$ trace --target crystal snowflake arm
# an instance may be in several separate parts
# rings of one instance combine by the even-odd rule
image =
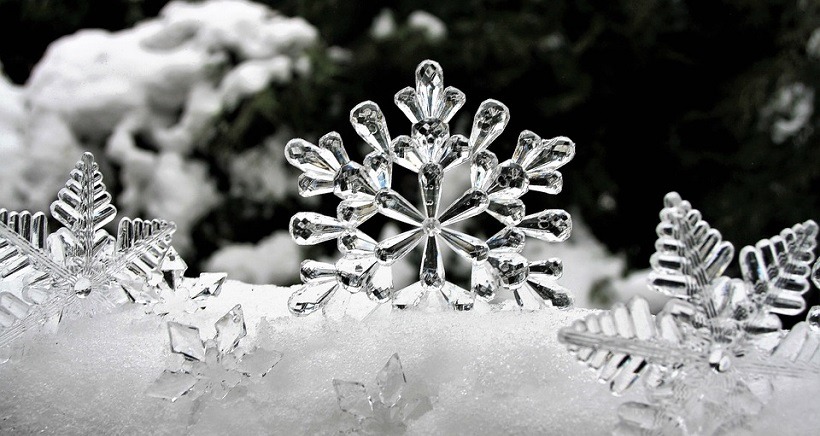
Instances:
[[[350,121],[358,135],[369,145],[375,150],[380,153],[389,156],[391,152],[391,140],[384,115],[379,107],[375,102],[370,101],[366,101],[359,104],[350,111]]]
[[[111,203],[111,197],[102,181],[103,177],[94,158],[93,154],[86,152],[70,174],[70,179],[66,182],[65,187],[58,192],[58,200],[52,203],[51,210],[52,216],[72,232],[83,248],[83,268],[87,274],[91,271],[94,255],[104,244],[108,236],[101,228],[113,220],[117,212],[115,207]]]
[[[784,336],[768,356],[746,359],[742,359],[737,362],[739,369],[748,373],[757,375],[775,377],[781,376],[785,377],[813,379],[820,376],[820,333],[811,327],[811,321],[805,321],[797,324]]]
[[[679,331],[677,325],[670,316],[663,315],[656,319],[650,313],[648,303],[643,299],[635,297],[626,305],[618,303],[610,311],[599,314],[591,314],[586,319],[577,321],[570,327],[560,329],[558,337],[559,341],[568,345],[569,349],[582,361],[592,368],[599,370],[599,379],[609,384],[611,390],[616,393],[623,392],[639,379],[651,364],[662,364],[680,363],[696,359],[695,355],[678,346]]]
[[[724,242],[720,233],[703,220],[699,211],[694,209],[675,192],[670,192],[664,199],[665,207],[661,212],[661,222],[657,228],[658,239],[656,243],[656,251],[649,260],[653,270],[649,277],[650,286],[661,293],[678,298],[695,300],[704,307],[710,316],[715,316],[715,310],[706,289],[711,282],[722,274],[731,261],[735,248],[728,242]]]
[[[782,231],[780,235],[759,241],[755,246],[746,246],[741,250],[740,263],[743,277],[753,288],[754,298],[759,300],[765,311],[786,315],[797,315],[805,309],[805,302],[802,295],[810,289],[809,278],[818,229],[815,221],[808,221]]]
[[[163,259],[171,244],[173,235],[177,229],[174,223],[161,220],[146,221],[139,219],[122,218],[119,225],[116,242],[116,252],[114,258],[98,275],[99,277],[114,276],[126,270],[141,277],[145,277],[153,271],[158,270]]]
[[[27,211],[19,212],[10,212],[5,209],[0,209],[0,277],[6,278],[25,271],[31,267],[56,279],[69,280],[72,276],[71,272],[53,260],[45,250],[46,238],[48,234],[45,214],[39,213],[32,214]]]

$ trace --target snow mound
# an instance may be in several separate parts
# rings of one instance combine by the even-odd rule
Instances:
[[[297,74],[309,74],[311,66],[306,52],[318,42],[318,31],[303,19],[285,17],[263,5],[244,0],[213,0],[202,2],[170,2],[158,17],[121,31],[83,30],[53,42],[23,88],[16,88],[0,79],[0,149],[3,153],[4,170],[0,177],[0,204],[11,209],[47,210],[54,192],[62,185],[64,175],[83,150],[101,151],[121,169],[120,180],[106,180],[114,186],[119,184],[124,191],[119,205],[124,216],[150,215],[176,221],[178,229],[174,244],[183,255],[191,247],[190,233],[194,224],[219,203],[221,197],[204,161],[195,157],[197,147],[212,134],[214,120],[246,98],[275,83],[288,83]]]
[[[204,338],[214,334],[213,323],[236,304],[241,302],[249,330],[240,347],[259,346],[284,352],[284,357],[268,375],[247,387],[233,390],[223,401],[209,399],[196,406],[185,397],[173,403],[145,396],[145,392],[166,367],[170,358],[166,322],[134,305],[111,315],[67,323],[56,337],[45,337],[24,345],[24,352],[0,367],[0,429],[10,433],[79,434],[337,434],[355,423],[337,407],[333,378],[370,383],[392,353],[399,353],[410,392],[432,396],[433,409],[408,424],[408,434],[607,434],[616,421],[617,405],[637,394],[638,389],[623,398],[613,397],[556,339],[557,330],[590,312],[585,310],[525,312],[459,313],[402,312],[355,321],[328,321],[319,316],[289,318],[285,302],[293,289],[250,285],[229,281],[205,311],[184,315],[175,321],[198,326]],[[820,423],[815,400],[820,392],[820,381],[781,383],[767,410],[753,424],[753,434],[811,434]]]

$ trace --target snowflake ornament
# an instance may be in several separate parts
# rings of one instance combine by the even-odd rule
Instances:
[[[58,198],[51,206],[52,217],[64,226],[52,234],[48,233],[46,217],[43,213],[15,212],[0,209],[0,277],[8,283],[16,281],[20,285],[0,293],[0,345],[7,344],[16,337],[55,317],[89,315],[131,298],[131,293],[141,289],[153,272],[157,270],[171,244],[176,227],[169,221],[123,218],[119,223],[116,238],[110,235],[102,228],[115,218],[116,212],[92,153],[85,153],[70,174],[70,178],[58,193]]]
[[[221,294],[222,286],[227,278],[227,273],[202,273],[196,278],[185,277],[184,274],[188,266],[176,252],[169,251],[161,266],[162,278],[156,285],[150,284],[146,286],[146,306],[147,312],[163,316],[169,316],[172,320],[177,315],[185,313],[193,313],[206,307],[208,300]]]
[[[409,398],[406,390],[407,382],[398,354],[393,354],[385,365],[376,376],[375,386],[371,386],[372,395],[368,393],[367,387],[362,383],[333,379],[333,385],[337,395],[337,400],[341,410],[355,418],[359,425],[353,432],[367,434],[403,434],[409,421],[416,419],[433,408],[429,397],[421,396]]]
[[[818,229],[814,220],[784,230],[778,235],[742,249],[739,255],[743,279],[731,279],[722,275],[734,256],[734,248],[703,220],[700,213],[674,192],[666,196],[657,233],[656,252],[651,258],[650,287],[673,298],[656,317],[652,315],[645,299],[635,297],[628,304],[617,303],[610,311],[592,314],[559,332],[559,338],[580,360],[598,371],[599,380],[608,384],[613,393],[620,395],[640,379],[645,387],[647,402],[626,402],[619,410],[618,434],[718,434],[748,426],[750,418],[761,410],[773,387],[772,381],[778,376],[813,377],[820,375],[820,352],[815,353],[820,339],[811,320],[798,324],[789,332],[782,332],[778,314],[795,315],[806,309],[802,295],[810,288],[808,280]]]
[[[335,264],[306,260],[301,267],[303,286],[292,295],[288,306],[295,315],[306,315],[324,306],[340,288],[352,293],[362,292],[378,303],[392,300],[394,308],[414,307],[424,300],[437,299],[454,309],[471,310],[476,296],[489,302],[506,292],[524,309],[537,309],[548,305],[566,307],[572,302],[566,291],[555,282],[563,270],[559,259],[531,262],[521,255],[527,236],[551,242],[567,240],[571,230],[571,217],[566,211],[549,209],[527,214],[522,197],[528,190],[556,194],[562,189],[562,176],[558,169],[573,158],[575,150],[574,143],[565,137],[542,139],[528,130],[521,133],[512,159],[502,162],[486,148],[502,133],[510,117],[507,107],[494,99],[484,101],[476,112],[469,137],[450,133],[449,121],[465,102],[465,95],[454,87],[443,87],[443,72],[438,63],[426,59],[416,68],[416,88],[407,87],[395,94],[395,103],[412,123],[411,134],[391,138],[383,115],[377,104],[368,100],[354,107],[349,118],[357,133],[373,149],[360,164],[350,160],[338,133],[332,132],[320,138],[317,146],[302,139],[290,140],[285,149],[287,160],[304,173],[298,179],[299,192],[303,197],[332,193],[341,198],[335,217],[309,212],[296,213],[290,223],[290,232],[296,243],[307,246],[335,239],[342,256]],[[394,290],[391,266],[419,245],[423,246],[418,282],[399,291]],[[447,281],[441,251],[442,243],[472,264],[471,290],[465,290]],[[448,207],[440,207],[444,174],[465,163],[470,166],[471,186]],[[378,242],[360,229],[360,225],[377,214],[413,227],[409,230]],[[486,212],[505,227],[486,241],[458,230],[454,225]],[[394,163],[418,175],[420,208],[391,187]]]
[[[198,328],[173,322],[168,323],[171,351],[174,355],[182,356],[182,363],[172,370],[165,370],[149,389],[146,394],[151,397],[165,399],[174,403],[184,395],[195,400],[208,393],[218,400],[224,399],[232,389],[243,383],[247,383],[250,379],[264,377],[281,359],[282,353],[258,347],[248,351],[238,348],[240,340],[246,336],[247,332],[241,305],[237,305],[215,323],[216,337],[202,342]]]

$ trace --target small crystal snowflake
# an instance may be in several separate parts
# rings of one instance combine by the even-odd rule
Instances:
[[[70,178],[58,193],[58,198],[51,206],[51,215],[64,226],[49,236],[45,214],[40,213],[0,211],[0,277],[4,280],[19,280],[21,285],[14,289],[0,293],[0,345],[5,345],[19,335],[54,317],[86,315],[108,308],[131,297],[130,293],[141,288],[153,272],[157,270],[171,244],[176,227],[172,222],[123,218],[119,223],[116,239],[102,228],[114,219],[116,212],[92,153],[85,153],[70,174]]]
[[[806,307],[801,295],[809,289],[808,279],[818,228],[814,221],[798,224],[741,251],[740,257],[743,280],[721,276],[733,258],[734,248],[702,219],[700,213],[675,192],[666,196],[658,232],[657,251],[651,258],[650,287],[672,297],[658,316],[651,315],[647,301],[637,297],[625,305],[619,302],[609,311],[590,315],[559,332],[559,337],[582,362],[599,371],[599,380],[608,383],[613,393],[620,394],[641,378],[647,390],[648,403],[630,402],[620,406],[617,434],[715,434],[748,425],[749,418],[759,412],[772,388],[771,380],[776,376],[815,377],[820,374],[820,361],[810,361],[817,342],[804,340],[809,333],[808,323],[799,324],[779,342],[773,351],[764,347],[763,337],[779,333],[781,325],[777,314],[798,314]],[[813,349],[800,351],[804,345]]]
[[[407,381],[400,362],[398,354],[393,354],[386,364],[378,373],[375,380],[375,386],[371,386],[372,394],[368,394],[368,388],[362,383],[333,379],[333,385],[336,392],[339,406],[342,411],[352,416],[357,420],[359,427],[353,430],[360,433],[369,434],[403,434],[409,421],[417,418],[433,408],[429,397],[421,396],[409,398],[406,391]]]
[[[176,315],[184,313],[193,313],[205,307],[208,300],[212,297],[218,296],[227,277],[227,273],[202,273],[196,278],[190,278],[183,276],[188,266],[172,247],[160,267],[162,277],[157,284],[146,284],[144,295],[147,312],[153,313],[164,316],[168,314],[172,320]]]
[[[279,352],[258,348],[245,352],[237,348],[241,339],[245,337],[247,332],[241,305],[237,305],[215,323],[216,333],[215,338],[202,342],[198,328],[173,322],[168,322],[171,352],[184,358],[180,366],[171,370],[165,370],[149,389],[146,394],[151,397],[165,399],[173,402],[186,395],[194,400],[209,392],[216,399],[221,400],[235,387],[251,379],[264,377],[279,361],[283,355]]]
[[[527,236],[555,243],[569,238],[572,220],[566,211],[549,209],[527,215],[521,198],[528,190],[556,194],[562,189],[562,175],[556,170],[571,160],[575,151],[574,143],[565,137],[542,139],[530,131],[521,132],[513,158],[502,163],[486,148],[502,133],[510,117],[507,107],[495,100],[484,100],[474,118],[470,137],[450,133],[449,121],[466,100],[462,92],[452,87],[443,88],[443,71],[437,62],[426,60],[416,68],[416,88],[406,87],[395,95],[395,103],[412,122],[411,135],[391,138],[383,115],[377,104],[369,101],[359,104],[351,111],[350,120],[358,135],[374,149],[360,164],[350,160],[337,133],[332,132],[320,138],[317,146],[302,139],[290,140],[285,150],[288,161],[303,172],[297,181],[302,197],[333,193],[341,198],[335,217],[309,212],[297,213],[290,222],[290,234],[299,245],[315,244],[335,239],[343,256],[334,264],[307,260],[302,267],[303,286],[289,300],[290,311],[303,316],[323,306],[340,287],[352,293],[363,292],[379,303],[392,299],[394,307],[413,307],[431,293],[440,294],[449,306],[463,310],[471,309],[476,296],[492,301],[498,290],[508,291],[521,307],[534,310],[548,304],[566,308],[571,302],[566,291],[554,282],[563,273],[559,259],[531,263],[520,254]],[[472,264],[472,288],[468,291],[446,281],[441,251],[442,242]],[[394,292],[391,266],[419,245],[423,246],[418,283]],[[444,174],[465,163],[470,164],[471,186],[447,208],[439,208]],[[378,242],[358,228],[377,213],[414,228]],[[486,241],[458,230],[453,225],[485,212],[506,227]],[[391,187],[394,163],[418,174],[420,209]]]

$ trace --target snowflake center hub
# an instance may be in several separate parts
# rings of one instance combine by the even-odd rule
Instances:
[[[74,283],[74,291],[77,297],[82,298],[87,297],[91,292],[92,284],[90,280],[86,277],[81,277]]]
[[[438,236],[441,232],[441,225],[438,219],[434,218],[426,218],[422,224],[422,229],[427,236]]]

